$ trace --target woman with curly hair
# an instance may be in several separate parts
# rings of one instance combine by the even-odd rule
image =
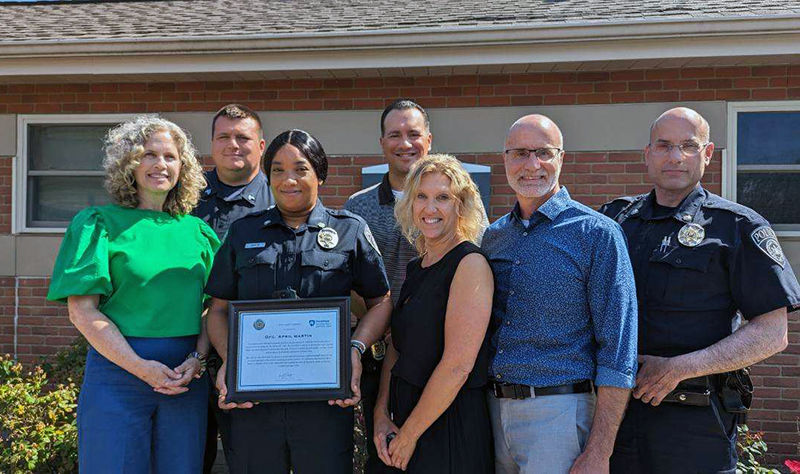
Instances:
[[[173,123],[157,117],[143,116],[122,124],[108,132],[105,145],[106,187],[115,204],[88,208],[77,214],[66,231],[55,265],[48,300],[67,302],[70,320],[90,343],[78,406],[79,466],[82,473],[130,472],[135,473],[200,473],[206,425],[207,382],[198,379],[203,375],[208,342],[202,327],[203,289],[219,242],[213,230],[199,219],[189,215],[205,184],[193,147],[185,133]]]
[[[431,155],[418,161],[405,179],[403,198],[395,204],[395,214],[404,234],[421,255],[409,262],[404,283],[391,319],[392,343],[387,346],[374,418],[374,441],[380,459],[390,467],[387,472],[407,471],[413,473],[487,474],[494,472],[491,427],[483,386],[487,383],[488,365],[488,329],[494,289],[492,269],[476,243],[483,230],[483,214],[477,187],[457,159],[448,155]]]

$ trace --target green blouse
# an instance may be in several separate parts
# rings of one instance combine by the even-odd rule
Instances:
[[[163,212],[110,205],[87,208],[75,216],[66,232],[57,257],[47,298],[52,301],[66,302],[68,296],[81,295],[100,295],[99,310],[117,325],[123,335],[137,337],[175,337],[199,334],[200,330],[204,286],[211,268],[214,255],[220,244],[213,230],[201,220],[190,215],[172,216]]]

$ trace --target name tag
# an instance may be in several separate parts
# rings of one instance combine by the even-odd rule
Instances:
[[[262,248],[266,247],[266,242],[252,242],[250,243],[246,243],[245,245],[245,249]]]

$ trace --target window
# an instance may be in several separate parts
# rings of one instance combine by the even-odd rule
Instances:
[[[728,128],[728,144],[730,151],[726,165],[727,171],[723,177],[727,197],[755,210],[765,217],[781,236],[800,236],[800,183],[800,136],[797,132],[800,128],[800,101],[785,102],[729,103]]]
[[[103,187],[104,173],[102,169],[102,145],[104,136],[111,127],[131,117],[117,115],[95,116],[32,115],[20,115],[18,119],[18,156],[16,177],[15,232],[62,232],[76,213],[87,206],[109,204],[110,199]]]

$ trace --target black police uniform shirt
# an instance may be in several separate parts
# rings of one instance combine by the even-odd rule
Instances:
[[[620,223],[626,235],[636,283],[639,308],[639,354],[671,357],[707,347],[732,334],[732,321],[738,309],[746,320],[785,306],[790,312],[800,306],[800,285],[768,222],[753,210],[722,198],[698,186],[676,208],[658,213],[654,191],[640,196],[619,198],[601,207],[600,211]],[[705,234],[702,239],[679,236],[681,229],[693,223],[701,226]]]
[[[264,173],[260,171],[251,182],[243,186],[227,186],[219,180],[216,170],[211,170],[204,173],[207,186],[201,193],[200,200],[191,214],[202,219],[214,230],[218,237],[222,239],[230,226],[235,221],[247,215],[258,213],[274,205],[274,201],[272,196]]]
[[[319,297],[350,296],[351,288],[364,298],[375,298],[388,293],[389,286],[382,260],[366,223],[362,218],[344,210],[327,209],[318,200],[306,223],[294,230],[285,223],[276,206],[257,214],[247,216],[233,223],[222,246],[217,253],[205,292],[214,297],[229,300],[270,299],[276,290],[294,289],[300,298]]]

